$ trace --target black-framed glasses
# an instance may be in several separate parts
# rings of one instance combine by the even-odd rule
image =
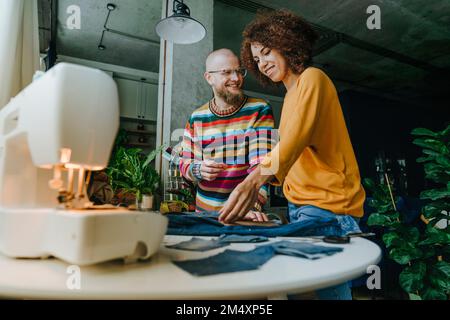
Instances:
[[[218,73],[222,76],[226,77],[230,77],[234,72],[237,76],[240,76],[245,77],[247,74],[247,70],[244,68],[241,68],[232,70],[228,69],[217,70],[209,71],[206,72],[210,73]]]

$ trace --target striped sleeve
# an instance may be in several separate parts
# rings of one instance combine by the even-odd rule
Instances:
[[[272,131],[274,128],[274,119],[272,109],[270,105],[266,104],[258,113],[257,118],[250,131],[249,140],[249,159],[250,167],[247,172],[250,173],[255,167],[258,164],[264,159],[265,155],[271,151],[272,143]],[[267,184],[259,189],[258,201],[263,208],[267,201],[269,185]]]
[[[193,141],[194,131],[190,121],[188,121],[185,127],[182,144],[182,158],[180,159],[179,168],[182,175],[189,180],[192,180],[188,174],[190,168],[194,161],[194,139]]]
[[[274,119],[272,111],[270,105],[266,105],[258,112],[258,116],[250,130],[249,135],[249,163],[251,168],[260,163],[264,158],[267,153],[271,151],[271,143],[272,131],[274,128]]]

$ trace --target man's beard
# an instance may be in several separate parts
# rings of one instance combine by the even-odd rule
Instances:
[[[235,106],[239,106],[243,100],[244,96],[243,92],[241,90],[238,94],[234,94],[229,92],[225,90],[217,89],[216,92],[217,95],[222,99],[229,105]]]

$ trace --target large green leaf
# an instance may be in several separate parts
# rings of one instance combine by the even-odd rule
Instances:
[[[373,192],[376,188],[375,182],[371,179],[370,178],[366,178],[364,179],[363,180],[363,186],[370,191]]]
[[[440,132],[441,137],[442,137],[448,141],[450,140],[450,123],[444,130]]]
[[[413,247],[415,246],[411,246],[407,243],[404,243],[402,247],[394,248],[390,250],[389,254],[390,258],[394,260],[396,262],[402,265],[404,265],[410,262],[415,259],[421,258],[422,254],[422,251],[418,248]]]
[[[445,210],[449,210],[449,205],[446,201],[442,200],[437,200],[439,201],[434,201],[430,203],[423,207],[422,211],[425,218],[430,219],[431,219],[439,215]]]
[[[373,197],[383,204],[387,204],[391,202],[390,192],[389,191],[388,187],[384,185],[380,185],[379,187],[375,189],[373,193]]]
[[[376,209],[380,204],[380,203],[381,202],[376,199],[372,198],[368,201],[368,205],[371,207]]]
[[[418,295],[411,293],[409,293],[409,296],[410,300],[422,300],[422,298]]]
[[[387,248],[388,248],[394,245],[398,245],[401,240],[402,240],[398,234],[399,233],[393,232],[387,232],[389,233],[385,233],[382,237],[383,241],[385,244]]]
[[[445,153],[445,147],[444,143],[436,139],[428,138],[419,138],[413,140],[413,143],[426,149],[432,150],[439,153]]]
[[[422,149],[422,151],[423,153],[428,155],[434,158],[435,159],[436,157],[441,155],[440,153],[432,150],[426,149]]]
[[[416,128],[411,131],[412,136],[413,135],[424,136],[436,137],[439,137],[440,135],[440,134],[426,128]]]
[[[374,213],[369,216],[367,223],[370,226],[386,226],[389,221],[390,223],[390,219],[387,216],[383,214]]]
[[[391,211],[394,211],[394,208],[392,202],[388,202],[388,203],[381,205],[379,205],[377,209],[377,213],[387,213]]]
[[[435,288],[439,290],[441,290],[445,292],[449,292],[450,288],[450,277],[449,277],[443,272],[439,269],[434,266],[431,269],[431,271],[428,276],[428,280],[431,285]]]
[[[446,183],[450,178],[450,174],[445,173],[447,172],[434,170],[432,171],[426,171],[425,174],[425,178],[438,184]]]
[[[444,174],[446,169],[443,165],[437,164],[439,163],[429,162],[431,163],[426,163],[424,166],[425,172],[428,174]]]
[[[435,157],[431,156],[426,156],[428,157],[419,157],[416,161],[416,162],[421,163],[423,163],[435,160]]]
[[[436,162],[441,165],[445,168],[450,168],[450,160],[448,156],[447,156],[441,155],[443,156],[437,156],[436,158]]]
[[[450,263],[449,263],[445,261],[439,261],[434,265],[434,269],[435,268],[439,270],[443,273],[445,274],[449,281],[450,281]]]
[[[419,262],[414,263],[410,266],[407,267],[401,272],[399,277],[400,285],[405,291],[409,293],[411,292],[415,292],[421,289],[424,285],[423,281],[426,274],[427,267],[424,262],[419,261]]]
[[[447,296],[444,291],[435,289],[436,288],[431,287],[427,287],[423,290],[423,294],[421,295],[424,300],[447,300]]]
[[[415,227],[410,226],[406,225],[402,225],[397,228],[397,229],[403,241],[413,245],[418,242],[420,235],[420,234],[419,230]]]
[[[154,150],[151,152],[150,152],[145,161],[143,166],[146,167],[153,161],[160,152],[164,149],[166,145],[164,144],[162,144],[162,145],[158,147]]]
[[[420,246],[420,247],[422,251],[422,255],[421,259],[435,258],[437,253],[436,252],[436,248],[432,245],[423,245],[425,246]]]
[[[423,199],[429,199],[433,200],[444,199],[450,197],[450,191],[449,191],[445,188],[443,189],[434,189],[423,191],[420,196],[422,200]]]
[[[370,226],[383,226],[387,227],[388,226],[392,226],[398,223],[397,219],[399,218],[399,214],[398,213],[392,214],[386,214],[374,213],[369,216],[367,223]]]
[[[419,243],[420,245],[433,244],[447,245],[450,244],[450,234],[449,234],[442,230],[429,226],[427,226],[427,228],[425,232],[426,237],[427,238]]]

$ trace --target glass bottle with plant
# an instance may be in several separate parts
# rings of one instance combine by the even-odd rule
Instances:
[[[167,192],[179,196],[186,206],[182,206],[188,208],[187,211],[195,211],[196,188],[194,184],[190,181],[184,180],[180,189],[171,189],[167,190]]]

